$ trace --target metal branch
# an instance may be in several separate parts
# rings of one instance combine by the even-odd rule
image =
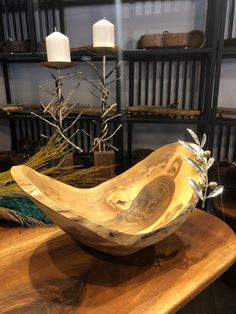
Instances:
[[[77,129],[69,138],[69,140],[75,136],[80,130],[81,129]]]
[[[106,79],[110,77],[117,68],[121,65],[121,61],[120,61],[116,64],[117,65],[113,67],[109,73],[108,71],[108,73],[105,78],[106,78]]]
[[[81,73],[83,72],[76,72],[74,73],[68,73],[64,75],[60,76],[57,78],[55,79],[58,80],[62,80],[69,77],[77,77],[83,74]]]
[[[98,99],[103,101],[99,96],[94,93],[90,91],[90,93]]]
[[[39,85],[39,88],[44,91],[53,96],[55,96],[55,94],[51,92],[43,86],[41,85]]]
[[[68,95],[67,100],[66,98],[65,104],[67,104],[70,98],[78,88],[80,85],[80,83],[79,83],[73,88],[75,89],[72,89]]]
[[[92,139],[92,136],[84,130],[82,129],[81,131],[85,134],[91,139]]]
[[[50,107],[56,99],[58,97],[54,97],[49,103],[48,105],[44,105],[43,108],[44,106],[44,112],[48,112],[48,111]]]
[[[31,112],[31,114],[39,118],[47,123],[52,126],[56,129],[59,129],[59,127],[55,124],[51,122],[45,118],[39,115],[34,112]]]
[[[83,112],[81,112],[72,123],[70,126],[63,130],[63,132],[66,132],[74,126],[72,125],[76,125],[75,124],[81,116]]]
[[[106,86],[111,84],[121,79],[121,77],[119,77],[111,81],[106,83]]]
[[[54,127],[56,131],[66,142],[72,146],[77,150],[80,152],[84,152],[83,151],[80,147],[76,145],[72,142],[71,141],[71,140],[66,137],[60,129],[60,127],[55,124],[52,123],[46,119],[39,115],[33,112],[30,112],[34,115],[46,122],[50,125]]]
[[[102,79],[102,77],[97,67],[92,63],[88,61],[87,60],[87,64],[88,64],[94,69],[98,76],[101,81]]]
[[[82,76],[78,77],[83,80],[88,82],[98,90],[101,92],[101,88],[100,88],[94,83],[90,80]]]
[[[112,134],[108,137],[104,139],[103,140],[103,141],[107,141],[113,137],[118,131],[122,126],[122,124],[120,124]]]
[[[117,114],[113,116],[108,118],[105,120],[104,119],[104,123],[106,123],[116,118],[121,116],[121,114]]]
[[[113,104],[107,108],[105,112],[101,115],[101,118],[104,118],[111,110],[117,106],[117,104],[115,103]]]

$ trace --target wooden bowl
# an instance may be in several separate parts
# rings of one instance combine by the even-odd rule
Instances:
[[[204,32],[200,30],[193,30],[189,32],[189,37],[190,35],[189,42],[189,48],[202,48],[204,47],[206,42],[206,38]]]
[[[163,48],[164,46],[164,41],[163,34],[146,34],[141,36],[138,42],[138,48],[141,49],[146,49],[159,48]]]
[[[190,37],[189,33],[173,33],[165,32],[163,33],[164,37],[164,44],[165,48],[180,48],[189,47]]]
[[[194,158],[192,153],[179,143],[174,143],[159,148],[143,160],[122,174],[93,188],[83,189],[78,189],[41,174],[26,166],[16,166],[11,169],[12,175],[18,184],[32,199],[53,221],[57,225],[75,239],[87,245],[112,255],[127,255],[158,242],[172,233],[186,220],[198,199],[192,188],[188,182],[187,177],[193,178],[196,182],[200,181],[200,174],[185,160],[184,156]]]
[[[200,48],[204,47],[205,43],[205,35],[203,31],[199,30],[193,30],[189,32],[175,33],[173,33],[166,31],[161,34],[150,34],[142,35],[139,40],[138,43],[138,48],[141,49],[165,48]]]

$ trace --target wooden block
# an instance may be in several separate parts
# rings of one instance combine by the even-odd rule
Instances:
[[[97,166],[101,166],[106,167],[101,171],[101,175],[102,179],[109,179],[114,177],[115,175],[115,155],[113,150],[109,150],[107,151],[101,151],[103,152],[95,151],[94,154],[94,165]]]

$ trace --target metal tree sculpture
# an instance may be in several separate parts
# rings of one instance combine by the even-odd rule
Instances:
[[[95,71],[99,79],[98,85],[95,84],[90,80],[82,76],[79,76],[80,78],[89,82],[98,91],[98,95],[93,93],[92,94],[101,101],[100,111],[101,125],[98,137],[94,138],[93,141],[94,144],[92,149],[89,151],[91,152],[98,149],[101,152],[107,149],[111,148],[117,151],[119,150],[116,147],[109,142],[109,141],[118,131],[121,127],[121,123],[109,136],[109,122],[122,115],[119,113],[114,115],[110,115],[117,107],[117,103],[110,104],[108,103],[109,91],[108,86],[120,79],[120,78],[111,79],[109,82],[108,80],[113,74],[120,65],[119,61],[106,75],[106,56],[103,56],[102,71],[102,75],[96,66],[92,62],[87,62]],[[83,130],[81,130],[85,133],[90,137],[90,135]]]
[[[79,87],[80,83],[77,84],[69,93],[66,97],[63,96],[62,89],[63,85],[61,81],[70,77],[79,77],[82,72],[70,73],[61,76],[61,70],[62,69],[58,68],[58,74],[56,77],[52,72],[51,75],[55,81],[55,92],[50,92],[45,88],[41,86],[39,87],[49,93],[53,97],[51,101],[46,105],[41,102],[42,107],[44,113],[48,113],[51,117],[52,121],[33,112],[31,113],[47,123],[52,126],[55,130],[64,140],[78,151],[81,152],[83,151],[79,146],[73,143],[72,139],[81,129],[77,129],[70,137],[67,137],[67,133],[76,123],[81,116],[82,112],[80,112],[73,122],[66,128],[63,127],[63,121],[72,111],[76,104],[72,105],[69,105],[69,99]],[[42,136],[46,137],[45,135],[41,134]]]

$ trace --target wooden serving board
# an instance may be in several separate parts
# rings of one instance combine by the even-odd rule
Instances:
[[[196,209],[187,221],[172,235],[156,245],[144,249],[132,255],[124,257],[112,257],[81,245],[73,240],[58,228],[33,228],[29,229],[13,228],[0,228],[0,278],[1,282],[0,293],[0,313],[51,313],[71,313],[100,314],[116,312],[117,314],[132,313],[158,314],[175,312],[224,272],[236,259],[236,241],[235,236],[231,229],[219,219],[204,212]]]

